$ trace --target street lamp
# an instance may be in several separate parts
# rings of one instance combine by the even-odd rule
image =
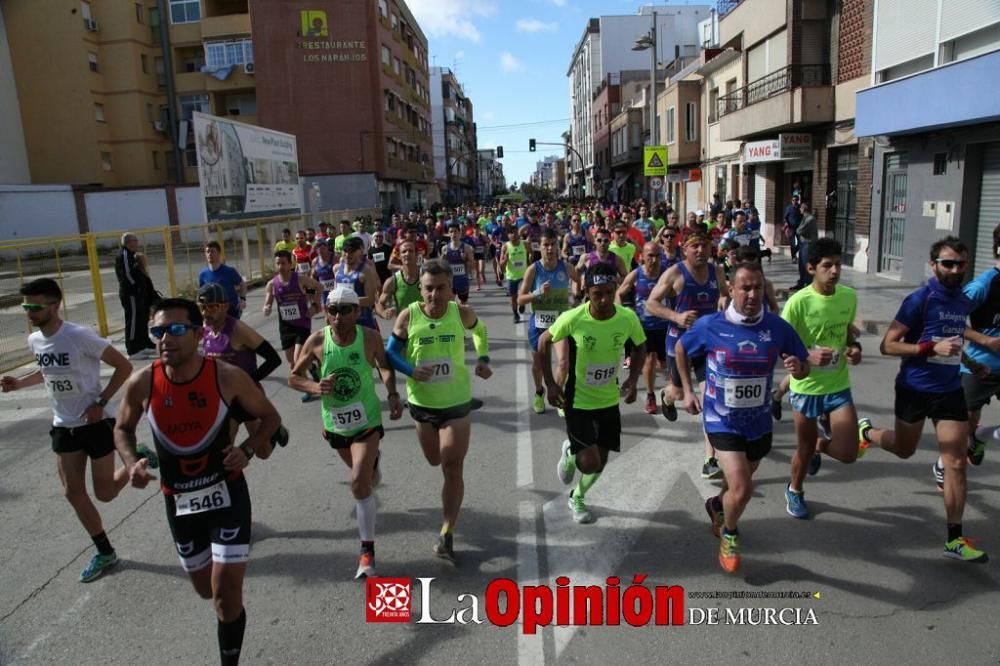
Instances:
[[[656,90],[657,18],[655,9],[652,13],[652,23],[649,33],[643,35],[636,39],[635,44],[632,48],[633,51],[650,51],[650,89],[649,112],[649,143],[650,147],[658,145],[658,124],[656,120]],[[651,188],[647,193],[651,206],[654,201],[656,194]]]

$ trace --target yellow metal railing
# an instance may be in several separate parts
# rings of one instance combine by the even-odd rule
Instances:
[[[24,340],[31,328],[20,307],[19,289],[25,283],[41,277],[50,277],[58,282],[64,294],[61,316],[67,320],[90,326],[104,338],[124,330],[124,313],[118,294],[118,284],[114,266],[122,234],[131,233],[139,239],[140,251],[145,257],[147,270],[156,289],[165,295],[193,297],[198,287],[198,274],[206,265],[203,245],[210,240],[217,240],[223,248],[223,262],[239,270],[247,282],[260,283],[272,273],[273,246],[281,237],[281,230],[287,227],[293,231],[310,227],[316,229],[322,220],[336,226],[340,220],[369,216],[378,221],[382,210],[374,208],[328,211],[317,213],[195,225],[169,226],[58,237],[36,238],[13,242],[0,242],[0,372],[6,372],[32,359]]]

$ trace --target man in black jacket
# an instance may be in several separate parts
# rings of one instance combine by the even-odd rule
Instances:
[[[155,346],[149,338],[148,325],[151,300],[155,293],[152,287],[152,283],[146,272],[144,256],[138,252],[138,238],[134,235],[126,233],[121,237],[121,248],[115,259],[115,270],[119,285],[119,296],[124,311],[126,352],[131,360],[149,358]]]

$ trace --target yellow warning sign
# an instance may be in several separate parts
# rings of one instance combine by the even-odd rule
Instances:
[[[667,146],[648,146],[644,148],[644,176],[649,177],[665,177],[667,173],[668,159]]]

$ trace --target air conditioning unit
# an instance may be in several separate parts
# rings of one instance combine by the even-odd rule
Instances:
[[[153,129],[158,132],[165,133],[165,125],[163,121],[156,120],[158,121],[153,121]]]
[[[94,32],[98,31],[98,24],[96,20],[92,18],[84,18],[84,24],[87,31]]]
[[[254,75],[255,71],[255,66],[253,62],[249,62],[244,64],[243,68],[245,73],[249,75]]]

